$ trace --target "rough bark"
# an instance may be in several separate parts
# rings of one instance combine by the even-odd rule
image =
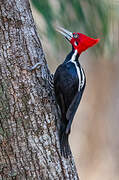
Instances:
[[[57,106],[55,102],[53,92],[50,88],[49,83],[50,73],[47,66],[40,41],[38,37],[30,8],[29,1],[27,0],[1,0],[0,3],[0,179],[29,179],[27,180],[34,179],[52,180],[59,179],[70,179],[77,180],[78,178],[74,162],[72,157],[66,159],[60,156],[58,133],[56,123],[59,118],[58,113]],[[31,72],[26,69],[38,62],[42,64],[36,71]]]

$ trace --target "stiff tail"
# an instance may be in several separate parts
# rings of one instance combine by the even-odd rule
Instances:
[[[69,158],[68,157],[71,153],[69,144],[68,139],[69,134],[66,134],[66,132],[62,132],[60,135],[60,143],[61,155],[65,157],[65,158]]]

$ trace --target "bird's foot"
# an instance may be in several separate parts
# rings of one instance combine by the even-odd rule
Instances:
[[[54,74],[51,74],[49,78],[49,84],[51,89],[54,89]]]

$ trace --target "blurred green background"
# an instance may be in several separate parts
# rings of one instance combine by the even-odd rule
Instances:
[[[68,0],[31,0],[31,4],[33,15],[35,20],[46,58],[48,62],[49,68],[53,74],[59,64],[62,63],[65,57],[71,49],[70,44],[59,34],[55,30],[55,26],[61,26],[73,32],[81,32],[95,38],[97,37],[101,39],[99,44],[83,53],[79,59],[85,71],[87,78],[87,85],[80,105],[73,122],[70,140],[71,147],[75,160],[78,172],[82,180],[98,180],[102,179],[107,180],[119,180],[119,139],[118,141],[119,133],[119,122],[118,118],[119,100],[119,60],[118,61],[119,53],[118,51],[119,47],[119,0]]]

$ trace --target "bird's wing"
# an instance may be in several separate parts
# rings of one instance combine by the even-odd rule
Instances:
[[[66,115],[67,121],[68,119],[68,124],[66,130],[66,134],[68,134],[69,133],[72,122],[77,109],[81,99],[85,86],[81,89],[81,90],[77,92],[74,98],[67,111]]]

